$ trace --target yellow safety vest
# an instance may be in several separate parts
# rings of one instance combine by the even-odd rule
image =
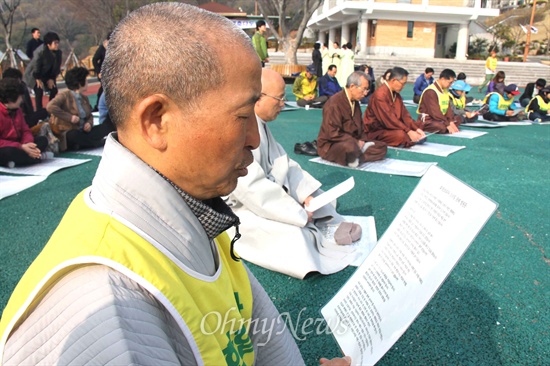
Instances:
[[[514,97],[507,100],[500,94],[497,92],[492,92],[488,94],[484,98],[483,102],[484,104],[488,104],[489,100],[492,95],[498,95],[499,98],[498,107],[499,110],[508,110],[514,101]]]
[[[464,95],[460,97],[456,97],[451,93],[449,93],[449,97],[450,97],[455,107],[456,107],[461,110],[465,109],[466,105],[466,99]]]
[[[531,111],[531,103],[536,99],[538,99],[538,103],[539,107],[542,111],[546,111],[550,110],[550,100],[547,104],[544,100],[540,95],[538,95],[531,99],[531,100],[525,109],[526,114],[527,113]]]
[[[438,101],[439,103],[440,109],[443,115],[445,115],[449,107],[450,99],[450,94],[447,89],[442,91],[444,92],[441,92],[436,88],[435,83],[430,85],[423,91],[418,104],[420,106],[421,105],[424,93],[428,90],[434,90],[436,93],[438,97]],[[421,114],[420,113],[419,107],[417,108],[417,113]]]
[[[486,68],[493,70],[496,70],[498,59],[495,57],[488,57],[486,61]]]
[[[230,240],[225,231],[214,240],[219,254],[219,268],[215,275],[205,280],[188,273],[149,242],[111,215],[93,210],[85,201],[84,191],[75,198],[48,243],[21,279],[4,310],[0,325],[0,363],[3,358],[5,344],[10,334],[46,294],[46,290],[68,272],[89,264],[100,264],[113,268],[139,283],[161,302],[174,318],[185,335],[191,333],[193,339],[189,339],[191,345],[196,344],[195,356],[199,364],[210,365],[252,365],[254,361],[253,346],[248,334],[252,311],[252,294],[248,276],[242,263],[232,260],[230,254]]]

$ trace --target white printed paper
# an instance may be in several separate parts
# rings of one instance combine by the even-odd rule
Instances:
[[[350,177],[345,181],[315,197],[310,201],[308,206],[304,207],[306,211],[313,212],[337,199],[337,198],[350,191],[355,185],[354,178]]]
[[[420,162],[388,158],[378,161],[364,163],[355,168],[340,165],[323,159],[321,157],[310,159],[311,162],[342,168],[358,170],[377,173],[395,175],[420,177],[424,175],[427,170],[433,165],[437,165],[437,162]]]
[[[438,167],[432,167],[421,180],[377,245],[351,278],[321,311],[344,354],[351,356],[353,365],[373,365],[384,355],[407,329],[432,297],[496,209],[497,204]]]
[[[439,156],[446,157],[455,152],[465,148],[465,146],[458,146],[441,144],[430,142],[426,142],[423,144],[418,145],[414,145],[408,148],[388,147],[395,150],[408,151],[416,153],[434,155]]]
[[[56,171],[66,168],[79,165],[90,161],[92,159],[82,159],[60,158],[53,158],[51,159],[44,160],[37,164],[21,167],[8,168],[4,167],[0,167],[0,172],[15,174],[26,175],[31,175],[48,176]]]
[[[102,154],[104,149],[103,145],[102,147],[99,147],[91,149],[79,150],[78,153],[80,154],[96,156],[102,156]]]
[[[445,134],[440,136],[442,136],[460,138],[473,139],[484,135],[488,133],[487,132],[483,132],[470,130],[460,130],[459,132],[451,134]]]
[[[492,121],[486,120],[482,118],[477,119],[482,122],[489,122],[495,124],[499,126],[511,126],[518,125],[516,126],[525,125],[532,125],[533,123],[533,121],[527,120],[523,120],[515,122],[511,121]]]
[[[33,186],[43,181],[48,177],[44,176],[12,176],[0,175],[0,199],[16,194]]]

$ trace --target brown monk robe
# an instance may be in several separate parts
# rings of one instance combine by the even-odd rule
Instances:
[[[458,127],[462,119],[455,115],[450,104],[452,101],[448,101],[448,107],[445,114],[442,112],[438,96],[438,92],[443,94],[448,93],[448,89],[457,75],[450,69],[446,69],[442,71],[439,79],[434,82],[431,86],[424,90],[418,108],[418,123],[423,123],[423,131],[441,134],[459,132]],[[436,88],[437,92],[431,88]]]
[[[426,137],[421,127],[414,121],[405,106],[402,98],[399,93],[403,88],[407,80],[407,71],[401,68],[394,68],[389,80],[384,82],[373,94],[370,98],[364,117],[364,121],[368,139],[382,141],[386,143],[390,146],[398,146],[409,147]]]
[[[368,141],[362,121],[362,114],[359,102],[368,92],[369,81],[366,74],[362,72],[354,72],[349,76],[346,88],[331,97],[323,107],[323,118],[317,141],[318,153],[323,159],[331,161],[341,165],[348,165],[354,167],[364,162],[380,160],[385,157],[387,150],[387,145],[381,141]]]

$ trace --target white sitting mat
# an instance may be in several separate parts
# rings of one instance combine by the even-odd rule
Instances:
[[[90,161],[92,159],[82,159],[60,158],[53,158],[51,159],[44,160],[39,163],[29,166],[12,168],[0,167],[0,172],[15,174],[28,175],[48,176],[56,171],[66,168],[79,165]]]
[[[24,190],[29,188],[43,181],[48,177],[44,176],[14,176],[0,175],[0,200],[6,197],[19,193]]]
[[[496,124],[500,126],[517,126],[532,125],[534,121],[527,120],[523,120],[515,122],[507,121],[491,121],[483,119],[484,118],[480,116],[479,121],[483,122],[487,122]]]
[[[411,99],[404,99],[403,102],[406,106],[417,106],[417,104]]]
[[[423,143],[425,144],[415,145],[409,148],[388,147],[395,150],[407,151],[417,153],[434,155],[439,156],[446,157],[455,152],[465,148],[465,146],[458,146],[441,144],[429,142]]]
[[[340,165],[323,159],[318,157],[309,160],[312,162],[337,167],[342,168],[358,170],[376,173],[418,177],[422,177],[427,170],[433,165],[437,165],[437,162],[420,162],[387,158],[380,161],[364,163],[355,168]]]
[[[100,147],[96,148],[83,150],[79,150],[78,153],[80,154],[96,156],[102,156],[103,151],[104,147]]]
[[[286,101],[285,104],[285,110],[286,108],[293,109],[305,109],[302,107],[298,106],[296,101]]]
[[[470,130],[460,130],[459,132],[451,134],[441,134],[441,136],[471,139],[487,134],[487,132],[483,132]]]

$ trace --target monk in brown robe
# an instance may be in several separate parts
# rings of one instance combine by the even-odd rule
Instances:
[[[386,143],[390,146],[396,146],[409,147],[425,141],[426,136],[420,125],[415,122],[406,108],[401,97],[400,92],[404,87],[407,81],[408,73],[406,70],[400,67],[394,67],[391,72],[388,80],[384,80],[382,85],[375,91],[371,97],[364,116],[364,121],[368,139],[382,141]]]
[[[432,85],[425,89],[421,97],[417,113],[419,114],[417,123],[423,123],[423,131],[442,134],[459,132],[458,126],[460,126],[461,118],[455,115],[452,109],[448,89],[456,78],[455,72],[450,69],[444,69],[440,74],[439,79],[435,81]]]
[[[323,118],[317,141],[318,153],[323,159],[345,166],[355,167],[364,162],[380,160],[385,157],[387,150],[387,145],[382,142],[368,140],[362,120],[362,114],[359,101],[369,92],[369,76],[363,72],[359,71],[353,73],[348,77],[345,88],[331,97],[323,107]]]

